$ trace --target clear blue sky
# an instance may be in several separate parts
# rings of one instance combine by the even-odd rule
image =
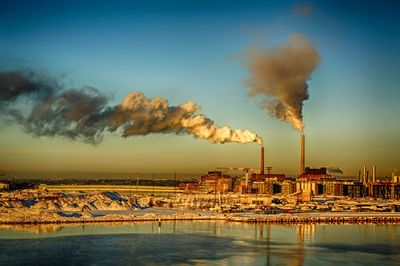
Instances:
[[[356,175],[363,165],[377,165],[379,175],[389,174],[391,168],[400,168],[400,103],[399,75],[400,63],[400,22],[397,1],[6,1],[0,0],[0,70],[34,68],[62,78],[66,86],[77,87],[85,85],[95,86],[112,97],[112,103],[120,102],[130,91],[143,91],[148,97],[163,96],[175,104],[192,99],[202,106],[203,113],[215,120],[217,124],[252,130],[265,139],[267,164],[274,166],[274,171],[295,174],[299,168],[299,135],[289,125],[273,119],[257,107],[257,100],[245,96],[248,90],[243,80],[249,75],[239,56],[251,46],[276,47],[283,43],[291,34],[298,33],[307,37],[317,48],[321,56],[321,62],[310,81],[310,99],[304,103],[305,130],[307,141],[307,166],[338,166],[350,175]],[[17,126],[0,120],[0,168],[9,168],[19,171],[103,171],[118,172],[137,171],[160,172],[173,171],[200,172],[220,166],[258,167],[258,145],[212,144],[189,136],[159,135],[123,139],[115,135],[108,135],[104,142],[96,146],[57,138],[34,138],[26,134]]]

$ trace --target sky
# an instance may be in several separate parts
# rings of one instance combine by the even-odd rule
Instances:
[[[303,110],[306,140],[306,165],[312,167],[339,167],[348,175],[355,176],[364,164],[370,169],[376,164],[378,176],[391,175],[391,168],[400,168],[400,112],[398,78],[400,66],[400,33],[397,1],[120,1],[0,1],[0,71],[33,69],[59,79],[66,87],[75,88],[86,86],[96,87],[111,99],[110,104],[120,103],[129,92],[141,91],[148,97],[162,96],[174,106],[191,99],[201,106],[201,112],[221,126],[250,130],[264,138],[266,164],[273,167],[273,172],[294,175],[300,171],[300,134],[288,124],[268,116],[267,112],[259,108],[258,98],[248,97],[249,88],[245,81],[250,75],[242,56],[252,47],[271,48],[281,46],[293,33],[305,36],[316,48],[320,56],[320,61],[309,82],[309,99],[305,101]],[[203,173],[216,167],[259,167],[259,145],[230,143],[214,144],[190,135],[156,134],[123,138],[113,133],[107,133],[102,143],[93,145],[60,137],[33,137],[16,124],[2,117],[0,121],[0,167],[14,171],[79,172],[170,172]]]

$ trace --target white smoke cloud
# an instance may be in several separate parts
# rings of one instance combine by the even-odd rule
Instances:
[[[209,118],[199,113],[201,109],[194,101],[187,101],[179,105],[170,105],[168,101],[161,97],[148,98],[141,92],[130,93],[120,104],[113,106],[107,106],[108,98],[94,87],[87,87],[80,89],[64,89],[53,79],[39,75],[33,71],[13,71],[11,72],[0,72],[0,114],[22,125],[27,133],[37,136],[47,136],[51,137],[60,136],[72,139],[80,139],[89,143],[97,143],[101,142],[106,131],[115,132],[120,132],[123,137],[140,135],[172,133],[177,134],[190,134],[197,138],[206,140],[212,143],[223,143],[230,142],[243,143],[260,142],[260,138],[255,134],[247,130],[233,129],[227,126],[218,126]],[[30,103],[20,108],[19,101]]]

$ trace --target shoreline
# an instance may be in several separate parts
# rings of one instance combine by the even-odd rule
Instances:
[[[232,214],[230,215],[224,215],[218,214],[209,216],[189,215],[191,216],[164,215],[149,217],[138,216],[133,218],[120,216],[119,217],[89,218],[74,218],[55,220],[31,220],[9,221],[0,221],[0,225],[27,225],[60,224],[94,224],[117,223],[155,222],[188,221],[220,221],[246,223],[286,224],[290,225],[299,224],[400,224],[400,213],[364,213],[360,214],[352,213],[350,215],[345,213],[335,213],[335,216],[330,213],[327,215],[323,213],[316,213],[312,214],[308,213],[307,214],[287,215],[262,215],[246,214],[245,216]]]
[[[174,198],[161,198],[137,195],[127,198],[115,192],[93,192],[89,193],[77,192],[48,192],[44,190],[30,190],[6,193],[0,197],[0,225],[74,224],[154,222],[171,221],[218,221],[248,223],[286,224],[350,224],[367,223],[380,224],[391,223],[400,224],[400,212],[396,212],[400,202],[383,202],[334,201],[327,204],[309,203],[298,206],[293,204],[279,205],[292,208],[297,207],[306,211],[287,211],[276,214],[255,211],[257,206],[246,198],[237,197],[227,198],[225,203],[218,205],[220,212],[210,207],[215,199],[213,195],[180,195]],[[325,211],[321,210],[307,211],[313,208],[320,207],[333,209],[334,206],[346,207],[351,210],[338,211],[334,210]],[[236,211],[222,212],[227,207],[237,209],[245,208],[245,211]],[[374,206],[374,210],[360,211],[362,206]],[[272,207],[272,203],[262,205]],[[354,206],[360,207],[355,210]],[[267,199],[272,201],[272,197]]]

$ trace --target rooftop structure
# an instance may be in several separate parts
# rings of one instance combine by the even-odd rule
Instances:
[[[304,179],[312,181],[317,181],[321,179],[331,179],[332,177],[331,175],[327,174],[327,170],[326,167],[318,168],[314,168],[306,167],[304,171],[304,173],[300,174],[299,179]]]

